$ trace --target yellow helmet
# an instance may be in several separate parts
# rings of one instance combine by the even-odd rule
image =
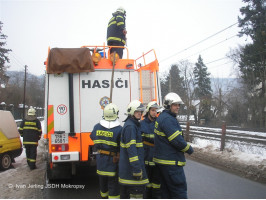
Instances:
[[[31,116],[35,116],[36,115],[36,111],[33,107],[30,107],[29,111],[28,109],[28,115]]]
[[[103,112],[104,114],[104,119],[107,121],[115,121],[118,117],[119,110],[117,106],[115,104],[111,103],[107,105],[106,105]]]

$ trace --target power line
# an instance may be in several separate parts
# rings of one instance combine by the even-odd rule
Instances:
[[[218,65],[211,67],[212,69],[215,68],[228,64],[233,62],[235,61],[228,61],[228,62]]]
[[[227,38],[224,40],[219,42],[204,49],[200,51],[185,58],[186,59],[190,57],[200,53],[207,50],[208,49],[213,48],[211,47],[217,46],[217,45],[222,43],[235,37],[236,36],[238,35],[235,35],[229,38]]]
[[[10,54],[13,58],[13,60],[15,63],[17,65],[22,67],[23,65],[14,55]]]
[[[206,63],[205,65],[209,64],[222,60],[229,58],[227,57],[222,57],[224,58],[220,58],[210,62]]]
[[[11,52],[10,54],[14,59],[12,60],[16,62],[15,63],[19,66],[23,68],[24,71],[24,64],[19,60],[17,56],[14,55],[17,55],[13,52]]]
[[[159,63],[164,62],[164,61],[169,59],[170,58],[175,56],[193,47],[211,38],[216,35],[217,35],[222,32],[236,25],[237,24],[239,23],[237,22],[225,28],[210,36],[209,36],[206,38],[186,48],[166,58],[159,62]]]
[[[210,62],[206,63],[205,65],[209,64],[222,60],[229,58],[227,57],[222,57],[224,58],[220,58]],[[254,53],[256,54],[246,55],[246,57],[250,57],[256,55],[266,52],[266,50],[263,50],[265,51]]]

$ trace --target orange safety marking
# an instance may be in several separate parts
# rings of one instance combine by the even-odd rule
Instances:
[[[49,62],[48,57],[49,59],[50,47],[48,47],[48,55],[45,63],[46,67],[46,71],[47,71]]]
[[[95,145],[94,144],[91,138],[90,137],[91,133],[89,132],[84,132],[82,133],[81,134],[81,149],[82,147],[81,152],[82,152],[81,157],[81,161],[87,161],[89,156],[89,146]]]
[[[132,59],[121,59],[117,60],[117,61],[115,65],[115,69],[134,69],[134,60]],[[95,69],[112,69],[113,67],[113,65],[111,60],[106,58],[102,58],[98,63],[98,65],[94,65]],[[132,67],[127,67],[127,66],[131,66]]]
[[[154,76],[154,83],[155,89],[154,87],[155,98],[156,99],[152,100],[157,102],[157,83],[158,85],[156,78],[156,71],[153,72]]]
[[[143,94],[142,81],[142,70],[139,71],[140,75],[140,100],[143,104]]]
[[[47,116],[48,120],[47,118],[48,123],[47,124],[47,133],[49,134],[53,134],[54,132],[54,112],[53,105],[48,105],[48,118]]]

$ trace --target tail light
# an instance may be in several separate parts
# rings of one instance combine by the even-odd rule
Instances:
[[[69,149],[69,145],[67,144],[54,144],[56,145],[51,145],[51,148],[52,152],[61,151],[68,151]]]

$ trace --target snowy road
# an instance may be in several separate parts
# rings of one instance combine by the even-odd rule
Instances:
[[[185,171],[187,180],[188,188],[188,197],[195,199],[266,199],[266,185],[255,182],[235,175],[212,167],[189,160],[187,160],[187,164],[185,167]]]

